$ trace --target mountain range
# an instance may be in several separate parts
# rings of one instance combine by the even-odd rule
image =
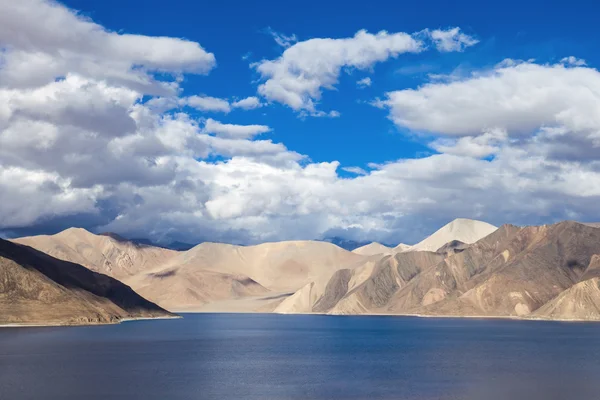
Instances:
[[[415,245],[400,244],[394,247],[371,243],[349,251],[324,241],[288,241],[245,246],[206,242],[184,251],[177,251],[125,239],[113,234],[96,235],[81,228],[71,228],[57,234],[17,238],[10,245],[37,251],[52,260],[59,260],[128,286],[149,303],[173,312],[192,311],[363,314],[530,318],[572,320],[600,320],[600,230],[597,225],[567,221],[552,225],[519,227],[505,224],[499,228],[481,221],[456,219]],[[112,313],[110,318],[124,318],[126,314]],[[4,308],[10,308],[8,297],[3,296]],[[15,271],[6,269],[2,274],[13,276]],[[21,281],[14,277],[13,286]]]

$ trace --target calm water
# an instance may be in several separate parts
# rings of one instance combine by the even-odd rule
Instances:
[[[57,328],[0,329],[0,399],[158,399],[162,400],[185,399],[473,399],[489,400],[510,399],[544,400],[561,399],[598,399],[600,393],[600,324],[581,324],[488,320],[430,319],[391,317],[353,317],[207,314],[203,315],[186,315],[185,319],[130,322],[113,326]]]

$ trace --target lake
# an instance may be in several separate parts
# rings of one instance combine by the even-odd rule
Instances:
[[[27,399],[219,399],[401,399],[514,400],[592,399],[600,397],[600,324],[433,318],[251,314],[187,314],[184,319],[129,322],[110,326],[0,329],[0,398],[12,400]]]

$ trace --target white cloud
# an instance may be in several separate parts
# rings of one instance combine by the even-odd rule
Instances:
[[[359,167],[342,167],[341,169],[347,172],[352,173],[358,175],[367,175],[367,172],[363,169]]]
[[[317,238],[330,232],[348,231],[352,239],[414,242],[456,216],[479,218],[495,223],[547,223],[562,218],[593,219],[600,199],[600,164],[598,160],[600,104],[600,77],[593,68],[514,62],[453,80],[428,84],[417,89],[393,92],[379,103],[399,126],[413,134],[428,133],[423,140],[442,154],[368,164],[368,172],[356,167],[342,168],[357,176],[339,177],[340,162],[315,162],[277,142],[253,138],[270,128],[207,120],[203,125],[185,112],[189,98],[176,98],[180,79],[159,83],[150,71],[169,68],[172,73],[199,72],[177,46],[182,45],[201,60],[198,43],[164,40],[179,49],[174,54],[141,44],[149,53],[133,51],[132,55],[115,50],[131,43],[105,45],[107,35],[118,41],[127,36],[111,33],[57,4],[26,1],[2,3],[0,18],[14,28],[19,6],[32,9],[24,18],[38,18],[13,30],[0,23],[0,38],[13,62],[0,66],[0,199],[0,230],[35,229],[40,226],[87,222],[87,227],[154,239],[235,241],[244,243],[268,240]],[[333,39],[301,42],[289,47],[279,64],[290,61],[300,45],[300,54],[323,56],[291,63],[316,82],[316,92],[335,86],[342,66],[365,69],[402,51],[415,38],[398,34],[364,34],[340,42]],[[332,117],[339,114],[304,107],[319,100],[302,86],[293,86],[303,77],[292,69],[274,78],[286,91],[300,96],[300,112]],[[239,107],[231,100],[200,97],[199,106],[224,111]],[[14,61],[23,55],[33,62],[14,70]],[[143,102],[158,88],[168,88],[162,97]],[[54,30],[57,10],[65,18]],[[90,49],[103,49],[96,58]]]
[[[506,132],[500,129],[493,129],[476,136],[467,136],[455,139],[440,138],[430,143],[430,146],[437,151],[443,153],[479,158],[483,158],[498,153],[501,149],[500,145],[507,140],[507,136]]]
[[[286,35],[272,30],[270,27],[266,29],[266,33],[270,34],[278,45],[284,48],[286,48],[290,47],[293,43],[297,42],[297,38],[295,34],[290,35]]]
[[[218,136],[229,138],[248,139],[260,134],[268,132],[271,130],[268,126],[262,125],[246,125],[224,124],[218,121],[211,119],[207,119],[203,130],[207,133],[212,133]]]
[[[569,57],[562,58],[560,62],[567,65],[574,66],[586,66],[587,64],[585,60],[581,59],[579,59],[573,56],[569,56]]]
[[[265,82],[259,86],[258,92],[269,100],[285,104],[297,111],[304,110],[311,112],[316,111],[315,102],[321,98],[321,88],[332,89],[337,82],[342,67],[349,67],[365,70],[377,63],[407,52],[420,52],[425,45],[406,33],[396,33],[390,34],[384,31],[374,34],[361,30],[354,37],[341,39],[315,39],[299,42],[288,48],[284,52],[277,60],[264,60],[253,65]]]
[[[458,27],[456,27],[446,30],[436,29],[438,30],[427,30],[423,32],[430,37],[438,51],[443,52],[447,52],[464,51],[465,48],[472,46],[478,43],[478,40],[466,34],[462,33]]]
[[[545,65],[525,62],[499,65],[490,71],[481,72],[457,81],[426,84],[419,88],[396,91],[387,93],[387,99],[381,103],[389,108],[391,119],[400,127],[452,136],[474,136],[492,128],[504,129],[511,137],[527,136],[545,127],[562,127],[575,134],[590,138],[595,137],[600,128],[600,72],[591,68],[568,68],[561,64]]]
[[[268,100],[284,104],[296,111],[316,112],[316,105],[321,98],[322,89],[333,90],[338,81],[342,67],[367,70],[373,67],[376,63],[383,62],[391,58],[395,58],[404,53],[417,53],[427,49],[427,41],[433,41],[436,47],[445,51],[457,51],[476,42],[468,36],[461,33],[457,27],[447,31],[437,30],[420,32],[414,35],[402,32],[390,33],[383,31],[373,34],[361,29],[353,37],[340,39],[322,38],[312,39],[296,43],[285,50],[281,56],[274,60],[265,60],[252,64],[264,81],[258,88],[258,93]]]
[[[371,86],[372,82],[371,78],[370,77],[366,77],[357,81],[357,85],[359,88],[363,88]]]
[[[232,103],[232,107],[237,108],[241,108],[247,110],[259,108],[263,106],[263,105],[257,97],[253,96],[252,96],[234,102]]]
[[[103,79],[139,90],[155,93],[173,92],[177,85],[156,81],[151,72],[184,73],[208,73],[216,64],[214,55],[205,51],[198,43],[176,38],[121,34],[111,32],[55,2],[47,0],[24,0],[20,1],[2,1],[0,5],[0,45],[4,50],[0,55],[0,87],[33,87],[49,83],[57,77],[72,74]]]
[[[231,111],[231,107],[228,101],[224,99],[207,96],[199,96],[196,95],[185,98],[180,102],[184,104],[201,111],[218,112],[228,113]]]

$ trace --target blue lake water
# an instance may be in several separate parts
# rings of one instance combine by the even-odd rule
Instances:
[[[403,317],[359,317],[221,314],[187,314],[184,319],[127,322],[121,325],[53,328],[0,328],[0,399],[161,399],[257,399],[411,399],[510,400],[600,399],[600,324],[590,324],[493,320],[413,318]]]

